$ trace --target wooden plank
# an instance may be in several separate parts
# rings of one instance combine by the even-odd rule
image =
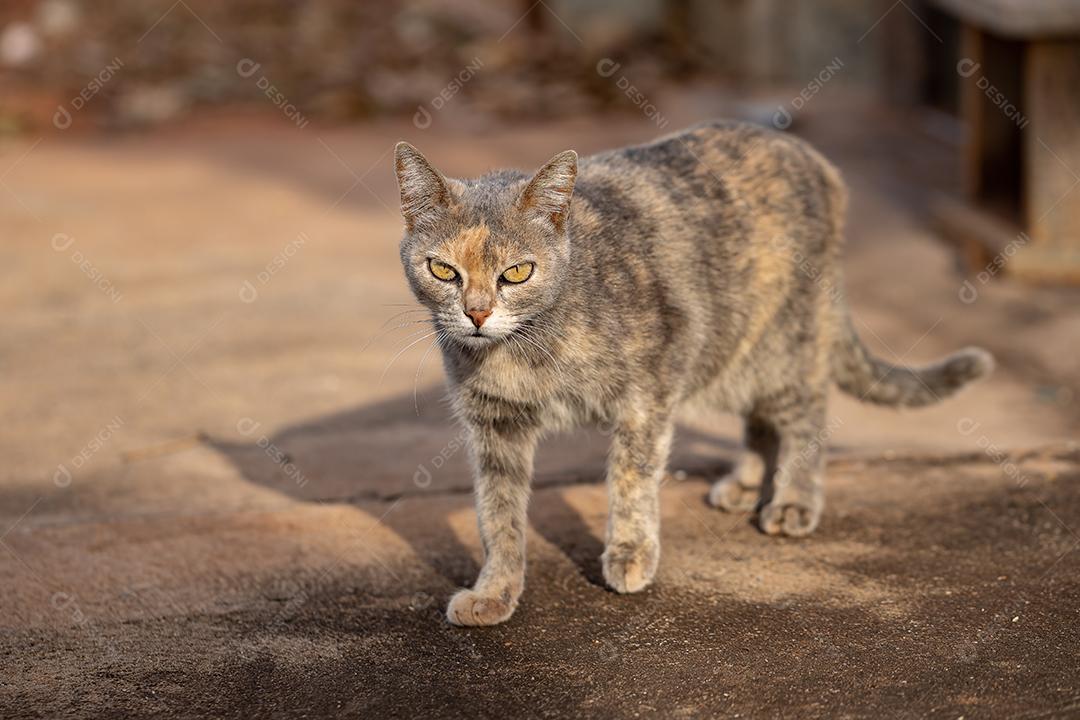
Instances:
[[[1047,41],[1031,42],[1026,63],[1025,109],[1031,124],[1024,131],[1025,223],[1031,237],[1031,246],[1016,258],[1016,272],[1031,276],[1059,275],[1064,278],[1080,278],[1080,91],[1080,41]]]
[[[959,86],[960,98],[959,105],[961,118],[965,129],[965,137],[963,153],[963,179],[965,196],[973,201],[979,196],[982,173],[981,150],[985,142],[984,124],[985,120],[985,104],[981,97],[975,81],[972,77],[964,77]],[[971,68],[981,67],[983,56],[982,32],[969,24],[964,24],[961,33],[961,53],[964,63],[957,66],[966,73]]]
[[[1003,37],[1023,38],[1080,35],[1080,5],[1074,0],[931,0],[933,4],[973,25],[983,28]]]

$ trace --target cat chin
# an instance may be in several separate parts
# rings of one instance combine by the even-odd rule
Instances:
[[[478,335],[460,335],[452,338],[464,347],[475,350],[490,347],[497,343],[501,338],[488,335],[476,336]]]

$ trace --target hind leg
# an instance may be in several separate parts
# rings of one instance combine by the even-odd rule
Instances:
[[[824,506],[823,478],[824,472],[824,445],[827,434],[824,392],[813,393],[804,388],[790,388],[762,403],[762,411],[767,420],[775,429],[779,439],[776,470],[764,484],[759,522],[760,527],[766,534],[799,537],[810,534],[817,526]]]
[[[752,416],[744,420],[744,438],[745,448],[731,471],[713,484],[708,497],[710,504],[729,512],[749,511],[755,509],[759,503],[765,478],[771,474],[775,466],[779,439],[773,427],[759,418]]]

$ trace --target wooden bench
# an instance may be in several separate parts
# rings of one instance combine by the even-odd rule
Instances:
[[[960,118],[965,130],[963,199],[943,199],[935,205],[935,214],[946,236],[961,247],[968,267],[977,273],[996,263],[997,270],[1035,281],[1080,283],[1080,0],[928,0],[935,8],[957,19],[961,26],[957,65]]]

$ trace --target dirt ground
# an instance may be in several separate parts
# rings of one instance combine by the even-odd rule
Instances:
[[[1080,366],[1080,291],[976,282],[977,300],[964,303],[950,253],[936,241],[925,210],[926,190],[954,182],[950,152],[869,105],[832,103],[799,128],[843,168],[853,188],[847,291],[865,341],[890,360],[917,363],[962,345],[983,344],[1001,363],[992,379],[935,408],[896,414],[836,396],[830,419],[829,505],[817,534],[801,541],[771,539],[755,530],[750,517],[719,514],[704,503],[709,478],[730,463],[738,434],[729,418],[687,417],[663,492],[664,554],[656,584],[641,595],[623,598],[604,589],[598,568],[604,519],[603,438],[590,431],[553,439],[540,452],[531,517],[528,584],[520,609],[505,626],[468,630],[448,626],[441,613],[451,592],[474,579],[480,554],[460,433],[447,416],[438,359],[395,317],[410,301],[396,258],[400,224],[390,154],[394,140],[410,139],[449,174],[472,175],[497,166],[532,167],[568,146],[583,153],[655,136],[653,123],[630,116],[462,131],[449,115],[423,132],[408,123],[298,129],[272,116],[220,116],[148,135],[32,137],[0,145],[0,225],[4,230],[0,404],[0,715],[11,718],[146,715],[161,717],[560,717],[1080,717]],[[669,129],[726,111],[722,102],[695,97],[676,104]]]

